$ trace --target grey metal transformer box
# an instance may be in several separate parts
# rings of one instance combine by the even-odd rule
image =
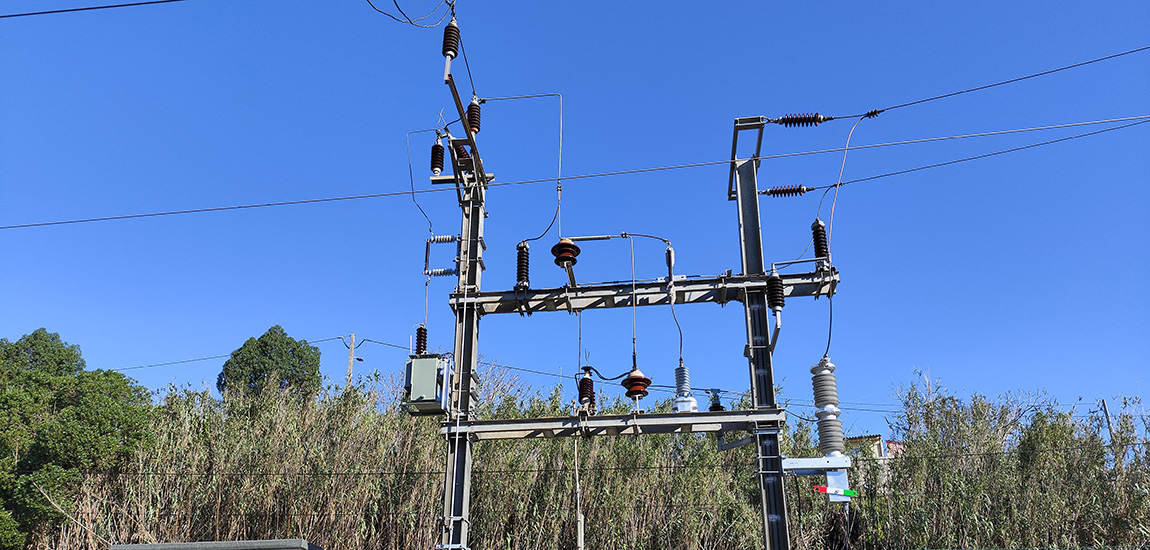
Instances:
[[[437,355],[422,355],[410,357],[405,366],[404,391],[402,406],[410,415],[433,415],[444,414],[448,409],[449,392],[444,389],[450,387],[450,371],[445,360]]]
[[[161,543],[153,544],[111,544],[111,550],[323,550],[322,548],[303,539],[281,539],[277,540],[210,542]]]

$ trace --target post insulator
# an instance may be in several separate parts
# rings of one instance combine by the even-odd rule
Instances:
[[[454,17],[446,26],[444,32],[443,45],[442,52],[445,57],[451,59],[457,57],[460,43],[460,30]]]
[[[835,366],[825,355],[819,363],[811,368],[815,405],[818,410],[815,414],[818,420],[819,448],[825,455],[840,454],[845,452],[842,425],[840,415],[837,382],[834,374]]]
[[[691,394],[689,371],[680,359],[680,365],[675,369],[676,385],[676,396],[673,401],[673,411],[681,413],[691,413],[698,412],[698,405],[697,401]]]
[[[441,142],[437,141],[432,145],[431,156],[431,169],[434,175],[438,176],[443,171],[445,156],[445,149]]]
[[[591,376],[589,367],[584,367],[584,376],[578,381],[578,392],[580,405],[586,406],[589,412],[594,413],[595,404],[595,398],[594,381]]]
[[[829,260],[830,255],[825,223],[821,219],[816,219],[811,226],[813,238],[813,244],[816,258],[825,258]]]
[[[579,247],[571,239],[563,238],[557,244],[552,247],[551,252],[555,257],[554,263],[558,266],[564,268],[577,264],[577,257],[581,251]]]
[[[767,298],[769,307],[773,310],[778,311],[782,309],[785,305],[784,290],[784,286],[780,275],[776,272],[772,271],[767,280]]]
[[[721,412],[726,410],[725,406],[721,402],[719,393],[716,391],[711,394],[711,402],[708,410],[711,412]]]
[[[525,241],[521,241],[517,246],[517,281],[515,287],[516,290],[526,290],[530,288],[529,281],[529,244]]]
[[[642,372],[636,366],[620,384],[626,389],[625,395],[629,398],[640,399],[648,395],[647,387],[651,384],[651,379],[644,376]]]
[[[416,330],[416,340],[415,355],[422,355],[426,354],[427,348],[427,329],[422,323]]]
[[[467,122],[473,134],[478,134],[481,127],[481,107],[477,97],[473,96],[472,100],[467,109]]]

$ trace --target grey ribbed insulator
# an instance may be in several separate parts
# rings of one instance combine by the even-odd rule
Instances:
[[[675,369],[676,387],[676,395],[681,396],[689,396],[691,393],[689,371],[681,362],[679,366]]]
[[[823,357],[818,364],[811,368],[815,405],[818,409],[815,416],[818,418],[819,448],[824,455],[829,455],[835,452],[841,453],[845,451],[842,426],[840,417],[837,383],[834,373],[836,367],[827,357]]]
[[[435,243],[449,243],[458,241],[458,236],[454,235],[435,235],[429,239],[430,242]]]

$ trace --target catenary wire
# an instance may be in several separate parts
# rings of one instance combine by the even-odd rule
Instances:
[[[411,190],[310,199],[168,211],[18,224],[0,226],[0,230],[17,229],[177,215],[330,202],[411,195]],[[1102,123],[1127,120],[1138,120],[1142,122],[1112,127],[1096,132],[1087,133],[997,152],[992,154],[958,160],[844,182],[841,185],[885,177],[971,160],[1059,142],[1109,131],[1128,128],[1150,120],[1150,114],[1116,119],[994,132],[858,146],[852,147],[854,150],[969,137],[980,137]],[[565,176],[567,180],[586,179],[730,164],[730,159],[724,160]],[[841,152],[843,148],[835,148],[755,157],[749,160],[768,160],[836,152]],[[505,182],[489,183],[489,187],[532,184],[555,181],[553,177]],[[448,188],[415,189],[417,194],[452,191]],[[814,189],[825,189],[830,186],[821,186]]]
[[[0,19],[45,15],[99,10],[130,7],[172,3],[187,1],[185,0],[151,0],[149,1],[137,2],[109,5],[104,5],[43,11],[0,15]]]

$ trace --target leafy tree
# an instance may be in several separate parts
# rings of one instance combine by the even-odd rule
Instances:
[[[51,527],[61,516],[54,503],[67,507],[79,485],[81,470],[109,470],[119,468],[130,455],[150,439],[151,403],[147,390],[119,373],[101,370],[87,371],[78,346],[67,344],[56,334],[41,328],[14,342],[0,338],[0,500],[4,505],[0,512],[0,550],[20,547],[25,533],[39,531]]]
[[[257,393],[270,384],[275,384],[279,389],[288,390],[296,394],[310,397],[315,395],[321,387],[321,377],[319,372],[320,354],[318,348],[308,345],[306,341],[296,340],[288,336],[280,325],[275,325],[257,339],[249,338],[225,363],[217,381],[217,387],[221,393],[236,391],[244,393]]]

